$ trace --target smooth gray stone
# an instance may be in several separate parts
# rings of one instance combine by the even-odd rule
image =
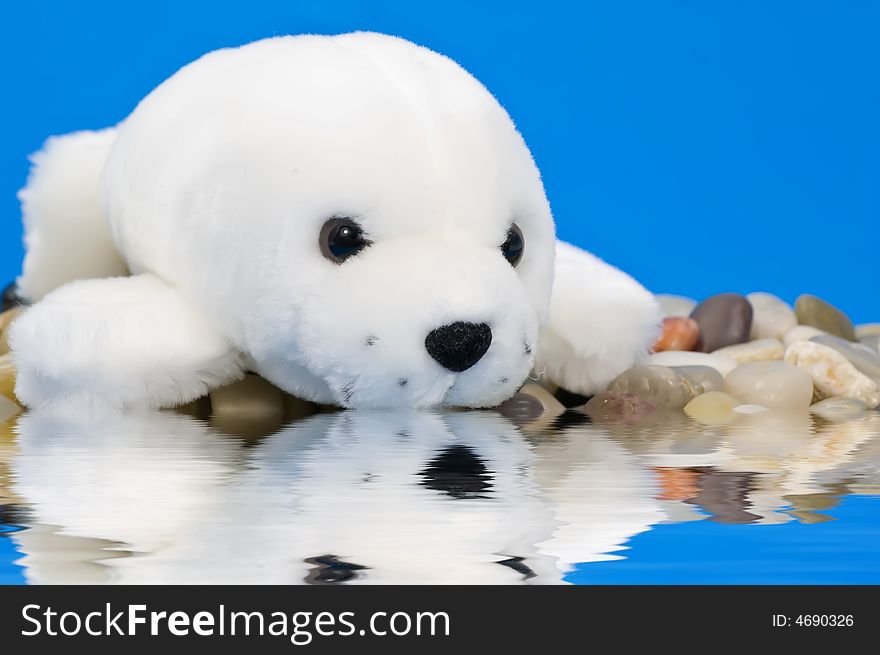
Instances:
[[[680,409],[696,396],[693,384],[670,367],[646,365],[633,367],[622,373],[609,384],[608,391],[624,394],[633,394],[658,409]]]
[[[870,334],[859,338],[861,343],[869,348],[874,352],[880,354],[880,334]]]
[[[847,420],[861,416],[869,409],[864,401],[857,399],[845,397],[833,397],[817,402],[810,407],[810,412],[826,420],[833,421]]]
[[[697,396],[711,391],[724,391],[724,378],[717,369],[708,366],[690,365],[686,366],[671,367],[676,373],[692,383]]]
[[[745,296],[733,293],[722,293],[710,297],[699,303],[689,316],[699,324],[700,338],[695,350],[709,353],[724,347],[749,341],[753,314],[752,305]]]
[[[800,325],[808,325],[822,330],[831,334],[850,341],[856,341],[856,335],[854,325],[847,315],[829,303],[815,296],[805,293],[796,299],[795,310]]]
[[[655,411],[655,407],[644,399],[634,394],[606,391],[602,391],[591,398],[585,405],[583,411],[587,414],[597,423],[629,424],[636,422]]]

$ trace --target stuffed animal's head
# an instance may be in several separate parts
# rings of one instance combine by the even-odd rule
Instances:
[[[149,95],[121,126],[105,172],[106,198],[114,239],[133,271],[153,271],[178,286],[208,312],[263,376],[290,392],[312,400],[348,406],[491,406],[510,396],[531,370],[540,323],[546,314],[552,280],[554,228],[540,177],[527,147],[503,108],[479,82],[450,59],[400,39],[367,32],[337,36],[280,37],[210,54],[181,70]]]

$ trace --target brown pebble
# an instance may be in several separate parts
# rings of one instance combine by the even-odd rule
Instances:
[[[584,412],[590,416],[594,421],[601,423],[629,424],[637,421],[655,411],[655,407],[635,394],[609,391],[603,391],[592,397],[584,407]]]
[[[692,351],[699,341],[699,326],[693,319],[682,317],[668,317],[663,320],[662,331],[660,336],[652,347],[653,352],[674,351]]]
[[[210,394],[211,408],[211,423],[214,428],[225,433],[238,436],[248,441],[256,441],[278,430],[283,423],[285,414],[284,393],[262,378],[254,374],[246,374],[244,378],[225,387],[213,390]]]
[[[0,313],[0,355],[5,354],[9,352],[8,338],[8,331],[12,321],[18,317],[23,311],[21,307],[15,307]]]
[[[699,339],[695,350],[709,353],[724,347],[749,341],[753,314],[753,307],[744,295],[733,293],[722,293],[710,297],[699,303],[690,316],[699,326]]]
[[[536,422],[540,419],[554,417],[565,411],[565,407],[546,389],[540,385],[529,382],[522,387],[514,396],[497,407],[496,411],[507,418],[515,424],[521,426]]]
[[[12,400],[18,402],[14,393],[14,389],[16,381],[16,370],[9,354],[0,355],[0,394]]]
[[[654,471],[659,476],[661,491],[657,498],[659,500],[686,501],[696,496],[699,492],[699,480],[701,473],[697,470],[682,468],[655,467]]]
[[[796,316],[800,324],[817,328],[835,336],[851,341],[857,341],[855,329],[849,317],[836,307],[818,297],[808,294],[804,294],[797,298],[795,305]]]

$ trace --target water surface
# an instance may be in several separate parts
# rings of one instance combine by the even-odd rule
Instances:
[[[576,411],[526,424],[489,412],[346,412],[318,414],[261,434],[172,412],[71,419],[36,413],[23,414],[0,431],[0,583],[496,583],[500,584],[615,583],[880,583],[880,411],[838,424],[807,417],[754,415],[724,426],[702,426],[681,415],[657,417],[636,425],[599,425]]]

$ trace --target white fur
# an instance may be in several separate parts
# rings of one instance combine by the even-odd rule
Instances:
[[[563,242],[557,242],[555,277],[548,322],[542,327],[535,367],[537,372],[553,382],[569,390],[586,395],[591,395],[603,389],[620,373],[647,357],[649,348],[660,331],[660,313],[654,297],[631,277],[587,252]]]
[[[101,201],[99,181],[117,130],[110,128],[100,131],[83,131],[60,137],[50,137],[40,151],[31,156],[31,169],[27,184],[18,194],[21,203],[26,251],[22,274],[18,279],[19,289],[28,299],[35,301],[62,284],[75,279],[126,275],[126,265],[113,247]]]
[[[23,314],[10,332],[10,344],[15,353],[18,370],[16,393],[19,399],[30,407],[50,406],[76,410],[86,406],[133,408],[174,406],[202,396],[210,389],[233,381],[243,375],[239,353],[175,289],[148,273],[132,277],[85,280],[70,283],[50,293],[40,302]]]
[[[83,133],[51,142],[37,171],[68,169],[82,195],[70,194],[68,180],[40,185],[37,173],[22,196],[29,201],[29,243],[57,243],[56,235],[79,231],[74,245],[93,238],[95,267],[116,257],[95,224],[95,198],[100,187],[115,252],[134,274],[152,273],[180,291],[208,329],[228,340],[253,370],[289,392],[312,401],[355,407],[494,406],[511,395],[525,379],[534,361],[540,323],[546,319],[552,283],[555,242],[552,219],[537,168],[510,118],[486,89],[452,60],[400,39],[367,32],[337,36],[280,37],[208,54],[180,71],[153,91],[119,127],[101,175],[91,140],[107,145],[113,133]],[[578,275],[573,261],[562,270],[551,334],[573,340],[574,352],[597,372],[572,376],[568,352],[551,342],[542,363],[551,380],[596,381],[627,365],[646,349],[652,335],[643,316],[656,309],[628,278],[606,266],[600,282],[592,283],[597,266],[587,257]],[[109,359],[92,357],[94,337],[83,327],[67,350],[54,350],[17,337],[12,351],[23,380],[20,396],[27,404],[51,403],[60,388],[102,389],[102,403],[132,405],[134,387],[152,395],[141,403],[152,406],[184,402],[194,388],[212,384],[196,371],[176,395],[166,381],[178,378],[155,367],[133,369],[134,384],[117,385],[118,371],[105,371]],[[476,365],[461,373],[448,372],[429,356],[423,343],[431,329],[456,321],[486,322],[492,327],[492,347]],[[339,266],[323,258],[317,244],[323,221],[338,215],[357,217],[374,245]],[[29,255],[20,286],[36,299],[54,281],[109,274],[92,268],[54,270],[54,261]],[[52,343],[64,342],[67,328],[32,309],[20,322]],[[513,222],[525,236],[525,255],[513,269],[498,250]],[[153,345],[135,322],[118,320],[114,339],[141,352]],[[167,329],[181,332],[173,354],[199,349],[184,326],[174,329],[168,316]],[[89,181],[63,153],[78,151],[89,160]],[[53,369],[71,377],[52,386],[38,384]],[[72,357],[90,365],[63,367],[54,358]],[[568,330],[572,324],[586,330],[581,337]],[[61,211],[68,204],[81,206],[75,213]],[[632,305],[614,295],[623,289]],[[578,318],[567,320],[565,303]]]
[[[575,563],[605,559],[632,536],[664,518],[658,507],[652,473],[601,430],[593,427],[531,445],[510,422],[493,413],[345,412],[317,415],[291,425],[250,448],[186,416],[163,413],[58,420],[53,413],[37,412],[24,415],[19,422],[20,454],[12,461],[13,490],[30,510],[29,528],[13,535],[24,555],[25,573],[32,582],[193,583],[302,583],[316,566],[306,560],[328,554],[367,568],[358,571],[354,583],[414,584],[517,584],[524,575],[497,562],[516,557],[535,574],[527,583],[558,584]],[[427,483],[427,473],[445,449],[466,446],[481,461],[487,487],[464,498]]]

